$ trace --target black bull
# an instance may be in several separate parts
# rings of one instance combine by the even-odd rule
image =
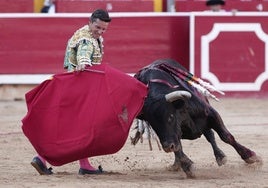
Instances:
[[[165,152],[175,152],[175,161],[173,167],[178,169],[180,167],[182,168],[188,177],[194,177],[193,168],[193,163],[183,151],[180,139],[196,139],[203,135],[212,146],[217,163],[220,166],[226,163],[226,156],[218,147],[216,143],[213,130],[215,130],[221,139],[232,146],[246,163],[250,163],[261,162],[261,158],[256,155],[253,151],[238,143],[233,136],[227,129],[218,113],[209,103],[208,99],[199,93],[198,91],[183,80],[177,77],[172,76],[168,71],[161,69],[159,65],[165,64],[186,71],[186,69],[174,60],[168,59],[164,59],[160,60],[157,60],[148,66],[139,71],[135,76],[140,81],[148,85],[149,89],[148,95],[146,99],[141,113],[137,118],[148,122],[154,130],[159,138]],[[168,101],[166,95],[175,91],[188,91],[191,95],[191,97],[185,93],[178,99]]]

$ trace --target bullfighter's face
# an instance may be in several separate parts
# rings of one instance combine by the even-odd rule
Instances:
[[[89,23],[89,27],[91,31],[94,38],[97,39],[108,29],[109,23],[110,22],[106,22],[99,19],[96,19],[96,21],[92,22]]]

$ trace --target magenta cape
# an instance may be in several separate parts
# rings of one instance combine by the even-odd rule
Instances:
[[[132,122],[142,108],[144,100],[147,94],[147,87],[136,79],[105,64],[92,67],[87,70],[80,72],[65,73],[53,75],[53,79],[43,82],[25,95],[28,111],[26,115],[22,120],[22,128],[24,133],[31,143],[39,155],[45,158],[51,165],[58,166],[83,158],[114,153],[120,150],[126,142]]]

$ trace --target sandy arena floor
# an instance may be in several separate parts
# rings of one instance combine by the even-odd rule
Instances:
[[[40,176],[30,164],[35,152],[32,146],[22,132],[21,127],[21,120],[26,113],[26,108],[25,101],[0,101],[0,180],[0,187],[11,188],[43,188],[54,187],[58,188],[91,187],[170,187],[185,187],[189,188],[193,187],[204,188],[226,187],[239,188],[244,187],[261,188],[268,187],[268,99],[222,99],[221,102],[217,102],[211,101],[213,106],[219,111],[227,127],[239,142],[255,151],[263,160],[263,165],[248,165],[244,163],[232,147],[222,142],[216,134],[216,138],[219,146],[224,151],[228,158],[227,164],[219,168],[215,161],[211,146],[204,137],[193,141],[183,140],[183,147],[186,154],[195,162],[196,170],[196,179],[187,179],[184,173],[181,171],[176,172],[170,171],[168,167],[173,164],[173,154],[164,152],[159,150],[155,142],[153,140],[153,151],[149,150],[148,140],[135,146],[131,146],[129,138],[125,145],[118,153],[111,155],[97,157],[90,159],[95,166],[101,165],[109,173],[105,175],[78,175],[78,164],[75,162],[58,167],[53,167],[54,175],[50,176]],[[131,131],[130,135],[135,132]]]

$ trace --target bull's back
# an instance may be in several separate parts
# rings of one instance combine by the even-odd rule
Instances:
[[[157,59],[159,60],[155,60],[151,65],[153,67],[155,67],[159,65],[164,63],[177,68],[181,69],[185,71],[189,71],[187,69],[178,62],[172,59]]]
[[[152,62],[152,63],[144,67],[138,72],[134,75],[135,78],[144,83],[147,84],[153,79],[160,79],[167,80],[170,82],[176,83],[170,74],[163,72],[159,73],[159,65],[163,64],[167,64],[173,67],[174,67],[187,71],[187,69],[181,65],[181,64],[176,61],[172,59],[159,59]]]
[[[146,99],[145,105],[149,108],[154,108],[150,105],[152,104],[152,100],[156,99],[159,94],[166,94],[171,92],[175,90],[184,90],[189,91],[193,96],[185,103],[184,107],[180,107],[176,113],[180,113],[179,117],[186,120],[182,120],[182,128],[184,133],[183,138],[186,139],[195,139],[200,137],[205,128],[211,125],[208,125],[209,119],[216,124],[220,124],[219,123],[216,117],[217,112],[210,105],[206,97],[201,94],[193,87],[184,80],[179,77],[175,79],[171,74],[165,71],[159,69],[159,65],[166,64],[172,67],[180,69],[188,72],[188,70],[176,61],[172,59],[158,59],[153,62],[149,65],[141,69],[135,76],[139,80],[144,83],[147,84],[153,80],[163,80],[167,82],[171,85],[179,85],[179,87],[175,89],[170,87],[163,82],[159,82],[154,84],[149,85],[149,94],[151,97]],[[183,113],[180,112],[182,109]]]

